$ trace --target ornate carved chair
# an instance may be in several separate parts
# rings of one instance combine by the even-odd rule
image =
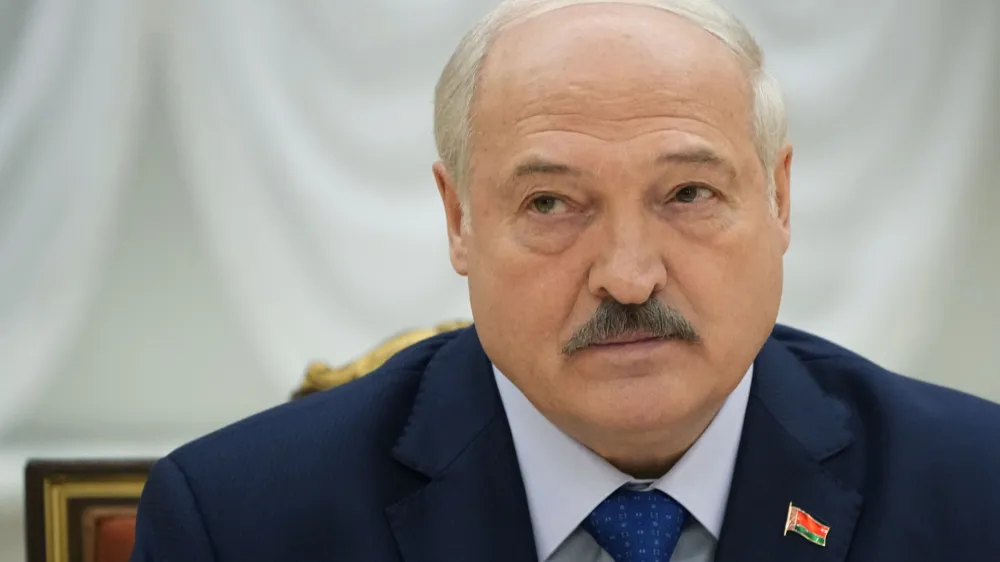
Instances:
[[[27,464],[25,472],[25,520],[27,562],[127,562],[134,543],[136,509],[143,486],[154,461],[150,459],[137,460],[32,460]],[[335,368],[319,362],[309,365],[303,380],[292,395],[294,399],[335,387],[370,373],[403,348],[437,334],[467,326],[469,322],[455,321],[424,329],[412,330],[394,336],[348,365]]]
[[[357,360],[343,367],[333,368],[322,362],[313,363],[307,369],[304,379],[297,390],[292,394],[293,399],[338,386],[367,374],[376,369],[399,351],[422,340],[441,333],[467,327],[471,323],[466,321],[454,321],[440,324],[431,328],[411,330],[392,337]]]

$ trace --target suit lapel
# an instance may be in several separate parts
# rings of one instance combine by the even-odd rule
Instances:
[[[402,558],[407,562],[438,562],[444,560],[472,560],[484,562],[527,562],[536,560],[536,554],[526,497],[509,428],[493,378],[491,365],[480,345],[474,327],[464,330],[438,352],[427,367],[408,422],[393,451],[398,461],[429,478],[429,482],[414,494],[386,509]]]
[[[838,562],[846,558],[863,498],[831,474],[823,463],[850,446],[853,438],[846,428],[846,413],[820,389],[803,364],[774,338],[768,340],[755,363],[753,384],[724,522],[716,552],[716,562],[758,561],[779,562]],[[792,532],[783,533],[790,502],[830,528],[825,546],[819,546]]]

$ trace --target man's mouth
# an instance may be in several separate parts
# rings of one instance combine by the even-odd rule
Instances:
[[[669,339],[669,338],[658,336],[649,332],[632,332],[630,333],[621,335],[603,340],[595,345],[618,345],[645,342],[659,340]]]

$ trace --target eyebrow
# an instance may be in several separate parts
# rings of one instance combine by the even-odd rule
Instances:
[[[561,175],[578,176],[582,174],[579,169],[563,164],[546,160],[537,157],[533,157],[528,160],[518,165],[512,174],[511,178],[519,178],[534,175]]]
[[[659,155],[656,159],[656,164],[703,164],[722,169],[731,177],[735,177],[737,174],[734,165],[728,160],[710,149],[704,148],[699,148],[677,152],[670,152]]]
[[[736,177],[736,170],[732,163],[711,149],[703,148],[698,148],[674,152],[668,152],[661,154],[654,160],[657,165],[670,164],[703,164],[722,169],[731,177]],[[513,172],[510,176],[510,180],[536,175],[579,176],[584,174],[580,169],[561,163],[548,160],[538,157],[532,157],[515,167]]]

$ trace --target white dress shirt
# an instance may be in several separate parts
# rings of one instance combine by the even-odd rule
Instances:
[[[655,488],[669,495],[688,511],[689,517],[670,562],[711,562],[722,525],[746,409],[752,376],[752,367],[726,401],[707,429],[670,471],[656,481],[638,481],[620,471],[593,452],[564,433],[541,414],[513,384],[494,367],[494,374],[509,422],[525,488],[539,562],[615,562],[579,524],[608,496],[623,485]]]

